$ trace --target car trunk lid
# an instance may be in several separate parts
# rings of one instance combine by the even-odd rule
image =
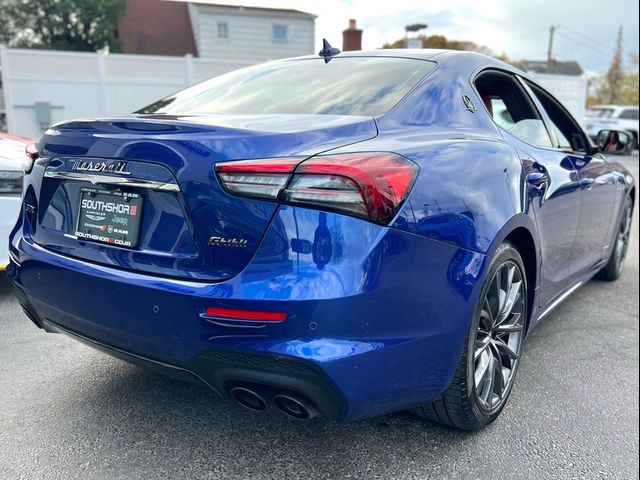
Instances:
[[[38,147],[44,171],[38,198],[38,211],[31,226],[34,240],[47,248],[73,257],[139,272],[211,281],[224,280],[240,272],[250,261],[277,207],[276,203],[230,195],[219,186],[213,167],[216,163],[237,160],[282,157],[305,158],[338,147],[372,138],[378,133],[372,117],[331,115],[277,115],[251,116],[229,115],[185,116],[145,115],[116,119],[66,122],[49,129],[40,141]]]

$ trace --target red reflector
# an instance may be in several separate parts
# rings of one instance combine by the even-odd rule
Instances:
[[[262,321],[279,322],[284,320],[287,315],[285,312],[278,312],[260,311],[211,307],[205,309],[205,316],[229,318],[230,319],[245,320]]]

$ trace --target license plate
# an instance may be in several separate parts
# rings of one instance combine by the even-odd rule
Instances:
[[[81,188],[77,225],[75,234],[78,238],[130,248],[135,247],[138,241],[143,199],[139,194],[126,192],[110,191],[88,188]]]

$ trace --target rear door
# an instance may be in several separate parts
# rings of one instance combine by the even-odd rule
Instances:
[[[476,80],[476,86],[483,102],[502,131],[504,138],[516,148],[522,161],[529,204],[529,208],[533,209],[538,227],[541,252],[539,300],[541,306],[546,305],[566,287],[570,273],[570,260],[578,227],[580,208],[579,178],[572,157],[554,149],[554,142],[542,117],[532,100],[514,75],[505,72],[489,71],[481,74]]]
[[[609,243],[612,236],[612,229],[617,217],[616,206],[616,193],[619,187],[618,176],[613,167],[604,157],[593,151],[583,131],[567,110],[547,92],[534,83],[524,80],[525,84],[544,113],[555,138],[556,146],[560,154],[570,157],[578,172],[581,201],[581,209],[577,234],[570,262],[570,274],[574,278],[593,268],[603,259],[603,254],[610,249]]]

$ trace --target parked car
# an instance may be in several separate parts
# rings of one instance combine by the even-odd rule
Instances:
[[[32,140],[0,132],[0,271],[8,264],[8,239],[10,230],[14,227],[20,208],[21,201],[23,169],[25,160],[25,149],[28,144],[33,143]]]
[[[582,122],[585,130],[592,140],[595,140],[599,131],[609,129],[623,130],[631,133],[633,137],[633,142],[629,144],[624,153],[628,153],[638,146],[638,133],[640,124],[639,119],[639,106],[607,105],[597,105],[588,109]]]
[[[627,251],[635,192],[635,181],[624,167],[599,153],[570,114],[554,97],[515,68],[479,53],[404,49],[342,53],[326,45],[319,55],[275,61],[223,75],[163,99],[124,118],[67,121],[51,127],[37,143],[37,155],[26,178],[22,212],[11,236],[8,274],[20,302],[34,324],[48,332],[62,332],[112,355],[200,382],[256,412],[273,406],[296,418],[309,418],[319,413],[342,422],[408,409],[436,422],[467,430],[479,429],[496,419],[512,391],[526,335],[564,299],[595,275],[608,281],[620,277]],[[601,149],[616,150],[630,140],[626,132],[602,132]]]

